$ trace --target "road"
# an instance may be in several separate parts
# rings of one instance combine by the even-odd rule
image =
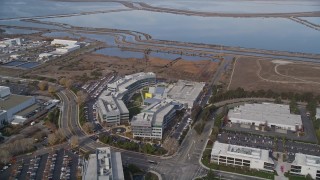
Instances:
[[[207,174],[208,170],[200,165],[199,161],[206,144],[206,141],[210,135],[214,120],[211,118],[206,124],[203,133],[199,135],[192,129],[189,131],[177,152],[173,157],[165,157],[153,156],[135,152],[120,149],[111,147],[113,150],[122,152],[122,159],[124,164],[131,163],[135,164],[144,169],[149,170],[153,170],[161,174],[163,179],[175,179],[180,180],[190,179]],[[95,141],[90,138],[90,136],[83,132],[79,124],[79,116],[78,118],[79,111],[78,106],[76,101],[77,99],[76,95],[67,89],[64,89],[59,86],[59,90],[57,94],[61,99],[62,105],[61,109],[60,124],[59,122],[60,127],[64,129],[67,137],[69,138],[73,135],[79,136],[79,141],[80,147],[86,151],[94,152],[96,148],[106,146],[106,145]],[[31,156],[44,154],[54,150],[69,147],[68,142],[54,147],[44,148],[37,151]],[[228,61],[224,60],[212,78],[211,84],[217,83],[226,65],[228,65]],[[219,172],[222,178],[233,179],[251,179],[245,176],[224,172]],[[205,104],[209,98],[211,93],[209,90],[206,95],[207,97],[202,100],[201,104]],[[23,155],[16,158],[20,159],[28,157],[27,155]],[[157,162],[157,164],[152,164],[147,161],[150,160]],[[16,80],[23,80],[20,78],[16,78]]]
[[[161,157],[148,155],[116,148],[112,148],[113,150],[122,152],[122,156],[123,164],[135,164],[144,169],[149,170],[153,170],[161,174],[163,179],[175,179],[180,180],[192,179],[196,177],[206,175],[208,170],[200,165],[199,163],[202,153],[212,129],[214,121],[212,113],[211,119],[207,122],[201,135],[197,134],[194,129],[191,129],[185,138],[175,155],[171,157]],[[94,151],[98,147],[106,146],[106,145],[96,142],[91,139],[82,131],[78,121],[78,110],[76,102],[76,96],[68,90],[64,90],[59,94],[63,97],[64,105],[70,107],[68,108],[64,107],[62,113],[61,126],[73,134],[79,136],[80,142],[80,147],[88,151]],[[221,64],[217,71],[213,77],[211,83],[214,84],[218,81],[226,65],[230,62],[226,60],[221,63]],[[224,172],[219,172],[222,178],[233,179],[251,179],[245,176]],[[208,96],[203,103],[208,101],[211,92],[210,91],[204,96]],[[148,163],[148,159],[157,162],[157,164]],[[67,121],[67,123],[62,121]]]

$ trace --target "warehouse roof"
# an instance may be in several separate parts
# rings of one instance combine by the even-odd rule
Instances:
[[[289,105],[278,104],[270,103],[263,103],[261,104],[247,104],[236,107],[232,110],[229,111],[228,116],[230,120],[243,122],[248,121],[248,122],[253,121],[265,123],[266,121],[268,124],[283,125],[288,125],[293,126],[302,124],[301,116],[300,115],[290,114],[290,109]]]
[[[12,94],[3,99],[0,99],[0,109],[8,110],[15,107],[16,106],[24,102],[29,100],[30,99],[34,98],[33,96],[29,96],[17,95]]]

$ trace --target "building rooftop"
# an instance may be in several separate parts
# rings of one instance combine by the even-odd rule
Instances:
[[[162,126],[163,124],[163,120],[164,116],[174,109],[175,109],[175,105],[178,105],[169,100],[162,100],[164,101],[155,102],[142,110],[142,113],[139,114],[132,118],[131,125],[148,126]]]
[[[120,99],[118,99],[113,95],[112,94],[105,96],[107,94],[103,93],[99,98],[98,103],[101,108],[102,106],[102,110],[104,114],[108,113],[110,115],[116,115],[120,113],[129,113],[129,112],[126,106],[122,100]]]
[[[168,97],[172,99],[176,100],[183,104],[186,102],[191,109],[193,106],[194,101],[195,101],[203,89],[203,88],[205,85],[205,83],[200,82],[196,82],[181,80],[180,79],[177,83],[169,87],[168,91],[166,92]]]
[[[23,116],[23,117],[36,110],[40,108],[41,107],[37,104],[35,104],[23,110],[16,114],[18,116]]]
[[[316,119],[320,119],[320,108],[316,108]]]
[[[115,89],[117,90],[120,95],[126,91],[127,91],[127,87],[128,87],[132,84],[139,80],[145,79],[148,78],[156,78],[156,75],[154,73],[150,72],[144,73],[146,72],[142,72],[134,74],[125,76],[125,77],[118,80],[112,83],[108,84],[108,88]]]
[[[122,165],[121,154],[118,152],[111,152],[110,148],[109,147],[106,147],[102,148],[97,148],[96,153],[89,156],[89,159],[87,167],[85,173],[85,179],[91,179],[106,180],[110,179],[115,180],[124,180],[124,177]]]
[[[268,122],[266,123],[271,124],[291,125],[293,126],[302,124],[301,116],[299,115],[290,114],[290,110],[289,105],[278,104],[268,103],[263,103],[261,104],[247,104],[236,107],[232,110],[229,111],[228,116],[231,119],[237,120],[238,119],[242,121],[248,120],[249,121],[258,121],[263,123]]]
[[[300,153],[296,153],[295,155],[295,159],[292,164],[297,165],[306,166],[319,167],[320,169],[320,156],[316,156],[308,155]]]
[[[235,145],[227,144],[216,141],[212,149],[211,155],[221,155],[238,157],[250,159],[258,159],[267,162],[272,161],[270,157],[269,159],[269,151],[267,150],[255,148],[248,147]]]
[[[29,96],[17,95],[12,94],[2,99],[0,99],[0,109],[7,110],[8,110],[24,102],[29,100],[30,99],[34,98],[33,96]]]

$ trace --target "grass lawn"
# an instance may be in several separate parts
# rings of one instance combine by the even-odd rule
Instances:
[[[128,105],[129,115],[130,120],[133,116],[134,116],[140,113],[141,111],[142,98],[140,93],[137,93],[133,95]]]

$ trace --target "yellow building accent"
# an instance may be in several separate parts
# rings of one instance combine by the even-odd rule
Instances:
[[[145,93],[145,99],[150,98],[152,98],[152,94],[150,93]]]

